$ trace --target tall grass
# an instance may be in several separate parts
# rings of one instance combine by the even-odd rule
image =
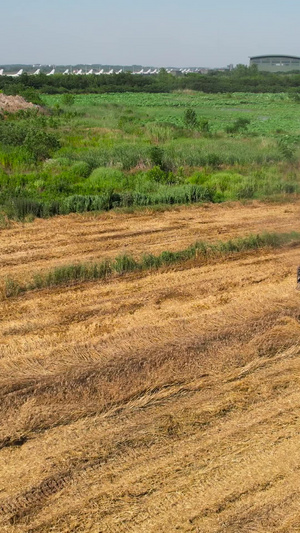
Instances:
[[[9,217],[23,220],[29,215],[40,218],[44,218],[60,214],[79,213],[91,211],[99,211],[103,210],[107,211],[117,207],[146,206],[165,204],[169,205],[178,204],[186,204],[200,202],[215,202],[213,189],[196,185],[186,184],[186,185],[170,187],[168,186],[160,186],[157,192],[145,194],[137,192],[126,192],[118,193],[111,190],[103,191],[101,195],[74,195],[50,201],[38,201],[34,199],[26,197],[18,197],[9,199],[4,206],[4,210]]]
[[[12,176],[0,172],[0,208],[8,217],[22,220],[28,216],[43,218],[60,214],[79,213],[91,211],[106,211],[116,208],[198,203],[205,202],[219,203],[220,202],[253,199],[284,198],[288,195],[300,193],[299,179],[296,171],[290,172],[286,169],[272,168],[258,170],[254,168],[246,175],[231,170],[215,172],[208,168],[198,171],[187,177],[158,169],[160,182],[152,171],[135,173],[126,175],[116,169],[103,167],[95,170],[89,178],[81,178],[79,183],[74,182],[75,178],[69,175],[73,170],[72,166],[67,174],[54,175],[48,182],[45,174],[16,174]],[[167,179],[173,182],[168,184]]]
[[[146,253],[138,260],[127,254],[118,256],[113,260],[107,260],[97,263],[79,263],[57,267],[45,273],[35,274],[27,284],[21,284],[16,280],[9,278],[6,281],[4,292],[7,298],[18,295],[24,292],[37,289],[49,288],[76,282],[103,280],[110,276],[123,274],[137,271],[141,272],[166,267],[190,260],[198,259],[206,261],[238,253],[267,247],[276,248],[293,243],[300,243],[300,232],[291,232],[289,233],[264,233],[212,244],[202,241],[197,241],[185,249],[177,251],[164,251],[157,256]]]

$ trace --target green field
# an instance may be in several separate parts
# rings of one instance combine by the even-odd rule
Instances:
[[[73,102],[67,102],[64,95],[42,95],[42,99],[49,112],[42,116],[29,111],[5,116],[0,122],[0,204],[9,217],[23,218],[28,215],[45,216],[76,211],[97,210],[124,207],[209,201],[216,202],[260,198],[283,198],[299,192],[298,162],[300,155],[300,105],[286,94],[262,94],[240,93],[218,95],[188,92],[162,94],[126,93],[95,95],[76,95]]]
[[[218,132],[224,130],[229,123],[241,116],[245,116],[252,121],[247,131],[261,135],[268,135],[277,134],[279,130],[286,133],[300,134],[300,106],[291,99],[288,94],[260,94],[246,93],[220,94],[216,95],[192,92],[187,91],[168,94],[123,93],[96,95],[75,95],[75,107],[86,114],[89,119],[94,118],[97,122],[101,121],[104,127],[113,127],[118,125],[118,114],[106,112],[103,117],[103,105],[108,104],[122,108],[125,112],[129,109],[135,110],[141,115],[141,125],[145,126],[150,123],[156,124],[162,122],[179,126],[183,126],[183,110],[190,107],[196,110],[200,117],[208,119],[211,123],[211,131]],[[43,95],[42,97],[46,104],[51,106],[61,103],[62,95]]]

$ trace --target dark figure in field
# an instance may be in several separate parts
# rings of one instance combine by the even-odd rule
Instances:
[[[297,289],[300,290],[300,265],[297,270]]]

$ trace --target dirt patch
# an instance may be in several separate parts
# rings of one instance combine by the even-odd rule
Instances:
[[[41,110],[42,108],[30,102],[27,102],[23,97],[18,95],[14,96],[4,95],[6,94],[0,94],[0,112],[2,111],[14,113],[20,110],[33,109],[37,109]]]

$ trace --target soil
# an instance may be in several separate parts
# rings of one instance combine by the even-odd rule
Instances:
[[[31,108],[42,109],[38,106],[30,102],[27,102],[23,97],[18,95],[14,96],[4,95],[6,94],[0,94],[0,112],[2,111],[14,113],[20,110],[33,109]]]

